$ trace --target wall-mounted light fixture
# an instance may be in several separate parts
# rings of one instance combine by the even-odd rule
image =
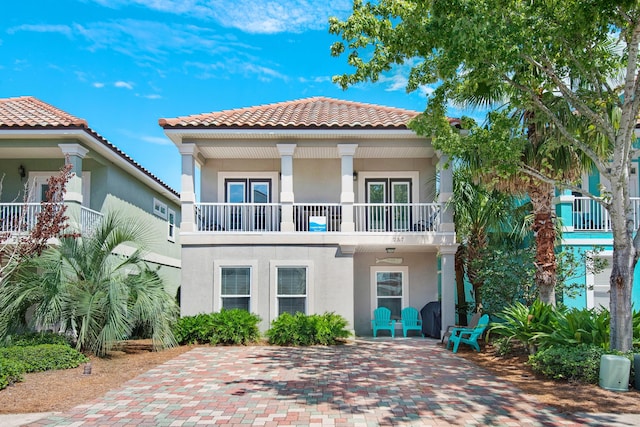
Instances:
[[[18,169],[19,175],[21,179],[24,179],[26,176],[26,172],[24,166],[21,164]]]
[[[358,178],[358,174],[355,170],[353,173],[353,181],[356,181]]]
[[[396,248],[387,248],[385,249],[386,253],[394,253]]]

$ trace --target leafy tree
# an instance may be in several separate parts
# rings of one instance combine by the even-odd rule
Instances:
[[[124,216],[113,213],[105,217],[92,235],[79,237],[63,237],[58,245],[48,248],[39,256],[30,259],[19,267],[7,280],[0,295],[0,340],[26,324],[27,314],[30,318],[28,326],[44,329],[54,329],[67,334],[72,334],[77,340],[76,348],[103,356],[120,340],[128,339],[135,328],[149,331],[155,350],[176,345],[170,328],[177,315],[177,307],[172,297],[165,292],[163,282],[159,276],[144,263],[142,246],[145,234],[144,228]],[[125,246],[136,248],[129,256],[116,255],[114,251]]]
[[[339,35],[348,42],[348,63],[355,67],[355,72],[335,78],[344,87],[366,80],[374,81],[395,65],[408,63],[411,67],[407,89],[414,90],[423,85],[436,85],[429,101],[426,113],[415,125],[416,132],[434,137],[434,146],[450,153],[465,149],[462,136],[450,128],[445,118],[447,102],[465,93],[476,93],[481,86],[497,92],[509,88],[509,110],[527,111],[537,123],[551,124],[554,132],[562,136],[552,142],[559,147],[568,147],[591,160],[599,173],[611,183],[610,193],[602,197],[588,193],[608,210],[613,232],[614,248],[611,280],[611,349],[629,351],[632,343],[631,298],[633,274],[639,255],[640,237],[634,238],[633,215],[629,191],[629,177],[633,152],[634,130],[640,106],[639,56],[640,52],[640,9],[637,1],[575,0],[555,2],[504,0],[437,0],[426,2],[415,0],[381,0],[373,4],[355,0],[352,15],[345,21],[330,19],[330,32]],[[574,181],[550,172],[553,168],[535,168],[522,162],[523,145],[529,135],[528,120],[519,122],[509,117],[508,111],[495,111],[482,146],[474,146],[482,158],[499,159],[495,172],[497,179],[518,172],[560,188],[576,188]],[[337,42],[332,48],[332,54],[339,55],[345,51],[345,43]],[[481,134],[478,127],[470,130]]]
[[[469,167],[462,165],[454,170],[454,176],[453,197],[450,202],[453,206],[455,226],[458,238],[461,243],[456,254],[456,268],[461,270],[457,278],[458,306],[467,306],[468,302],[464,298],[464,271],[472,286],[476,305],[482,302],[481,292],[483,281],[477,269],[478,261],[489,245],[490,233],[499,233],[509,231],[511,227],[510,220],[512,219],[515,205],[513,197],[495,190],[489,190],[479,183],[474,183]]]

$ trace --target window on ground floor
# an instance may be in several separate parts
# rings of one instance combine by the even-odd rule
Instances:
[[[221,267],[221,307],[228,310],[235,309],[240,309],[250,311],[251,287],[251,267]]]
[[[307,267],[277,267],[276,271],[277,289],[277,314],[280,315],[286,312],[293,315],[299,312],[307,315]]]

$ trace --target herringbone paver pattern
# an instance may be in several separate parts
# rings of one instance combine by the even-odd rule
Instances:
[[[572,418],[540,403],[511,386],[439,346],[434,339],[395,339],[359,340],[349,345],[326,347],[286,348],[263,346],[237,347],[207,347],[197,348],[145,373],[90,403],[76,407],[68,413],[40,420],[32,426],[204,426],[208,425],[245,426],[351,426],[355,427],[384,426],[591,426],[602,425],[594,419]]]

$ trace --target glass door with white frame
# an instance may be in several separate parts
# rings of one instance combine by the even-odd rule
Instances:
[[[411,179],[394,179],[377,178],[366,180],[366,201],[369,205],[367,209],[367,231],[407,231],[410,229],[411,215],[409,203],[411,202]]]
[[[404,270],[395,270],[390,269],[386,270],[380,270],[374,271],[373,278],[374,282],[375,308],[384,307],[388,308],[391,312],[391,319],[400,320],[404,294],[405,282],[406,279]]]

